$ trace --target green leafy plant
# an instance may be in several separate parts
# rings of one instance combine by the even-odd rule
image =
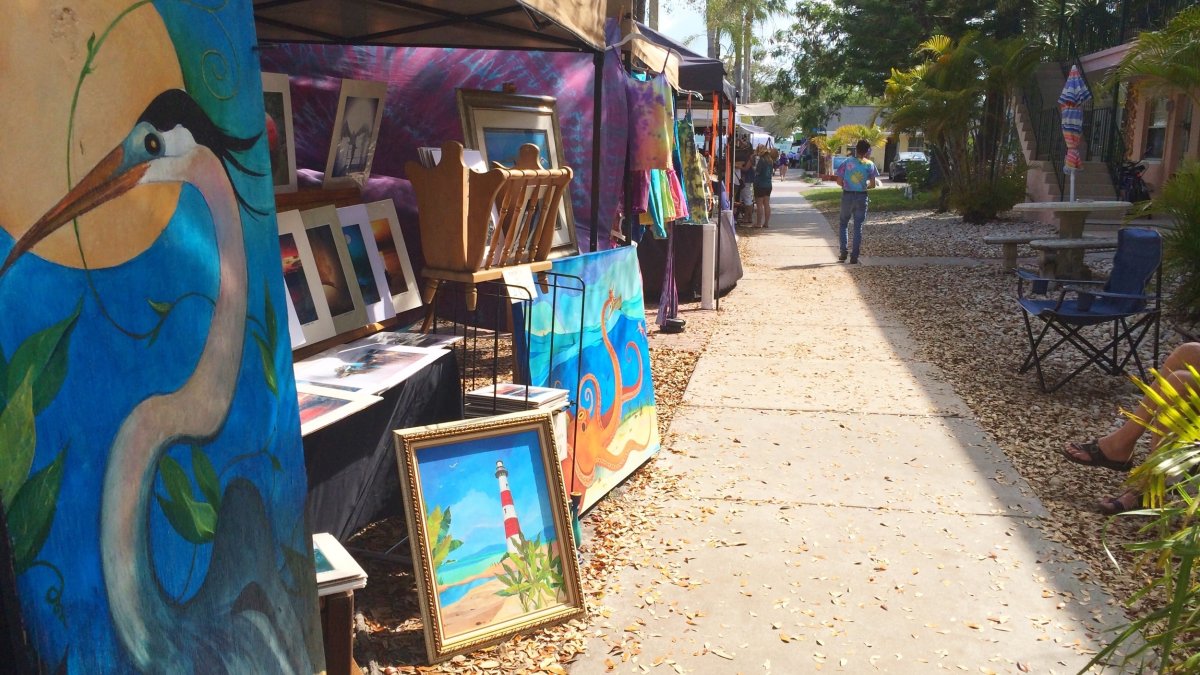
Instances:
[[[1154,372],[1155,387],[1137,380],[1139,387],[1158,407],[1156,416],[1146,425],[1162,439],[1146,461],[1132,471],[1128,482],[1142,490],[1145,508],[1118,515],[1150,519],[1139,530],[1139,540],[1122,544],[1125,548],[1138,554],[1137,566],[1150,572],[1150,580],[1128,603],[1148,601],[1151,610],[1120,628],[1113,639],[1087,666],[1121,661],[1122,665],[1137,663],[1143,668],[1154,667],[1161,673],[1195,673],[1200,667],[1200,521],[1197,517],[1200,507],[1200,475],[1195,471],[1200,464],[1200,393],[1193,386],[1176,387],[1161,374]],[[1200,382],[1200,372],[1189,365],[1193,382]],[[1124,646],[1130,646],[1129,652],[1118,655]]]
[[[917,161],[912,161],[907,164],[906,171],[906,179],[914,192],[928,187],[930,177],[929,162]]]
[[[426,515],[426,532],[435,539],[431,551],[431,563],[436,575],[440,567],[455,561],[448,558],[449,554],[461,547],[463,542],[452,538],[449,533],[452,515],[449,508],[443,510],[439,505]]]
[[[548,545],[543,543],[540,535],[533,540],[528,540],[520,535],[516,554],[509,552],[501,562],[504,572],[495,576],[506,588],[496,593],[505,597],[517,596],[520,600],[523,610],[527,612],[544,606],[545,602],[555,600],[563,584],[562,558],[551,554]]]
[[[1159,193],[1147,207],[1150,212],[1171,217],[1174,227],[1164,232],[1164,271],[1173,288],[1168,295],[1168,310],[1182,321],[1195,324],[1200,322],[1200,163],[1190,162],[1174,174],[1163,186]]]

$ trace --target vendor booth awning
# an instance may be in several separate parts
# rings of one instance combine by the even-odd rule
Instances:
[[[604,9],[602,4],[587,0],[461,0],[451,3],[428,0],[254,0],[254,12],[259,40],[266,42],[324,42],[361,45],[390,45],[479,48],[483,44],[492,49],[601,51],[604,44],[603,31]]]
[[[720,92],[727,101],[735,101],[736,91],[732,84],[725,79],[725,65],[719,60],[704,57],[639,22],[637,29],[656,44],[679,54],[678,77],[678,88],[700,92],[707,96],[711,92]]]

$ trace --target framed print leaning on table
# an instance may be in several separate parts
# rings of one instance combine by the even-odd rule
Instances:
[[[458,101],[466,145],[482,152],[486,163],[497,162],[510,168],[516,163],[518,149],[525,143],[532,143],[540,149],[542,165],[547,168],[559,168],[565,165],[563,156],[561,134],[554,97],[510,94],[491,91],[458,89]],[[578,252],[572,206],[569,191],[564,192],[555,228],[551,258],[574,255]]]
[[[573,535],[550,412],[536,412],[497,416],[396,431],[396,449],[425,634],[427,653],[433,663],[499,640],[581,615],[584,611]]]

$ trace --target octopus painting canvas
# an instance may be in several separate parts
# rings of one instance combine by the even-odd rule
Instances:
[[[249,0],[91,0],[59,3],[19,2],[8,9],[0,33],[0,80],[7,95],[0,111],[0,314],[0,488],[15,586],[30,661],[48,672],[117,672],[310,673],[324,671],[310,535],[304,524],[305,477],[286,318],[260,76]]]
[[[528,384],[566,389],[572,392],[567,424],[568,452],[562,464],[568,492],[582,494],[581,512],[588,509],[656,453],[660,446],[639,266],[635,247],[625,247],[554,260],[552,271],[582,279],[587,293],[563,290],[542,294],[531,303],[528,336],[524,331],[523,303],[514,304],[516,361],[523,371],[528,357]],[[565,278],[562,285],[578,284]]]

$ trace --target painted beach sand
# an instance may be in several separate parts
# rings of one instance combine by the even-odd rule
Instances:
[[[561,551],[537,431],[531,430],[499,438],[481,438],[423,449],[418,454],[418,468],[433,570],[436,578],[438,610],[446,639],[564,603],[568,600],[562,577]],[[519,567],[533,570],[529,578],[520,576]],[[520,581],[532,581],[519,592],[514,589]]]

